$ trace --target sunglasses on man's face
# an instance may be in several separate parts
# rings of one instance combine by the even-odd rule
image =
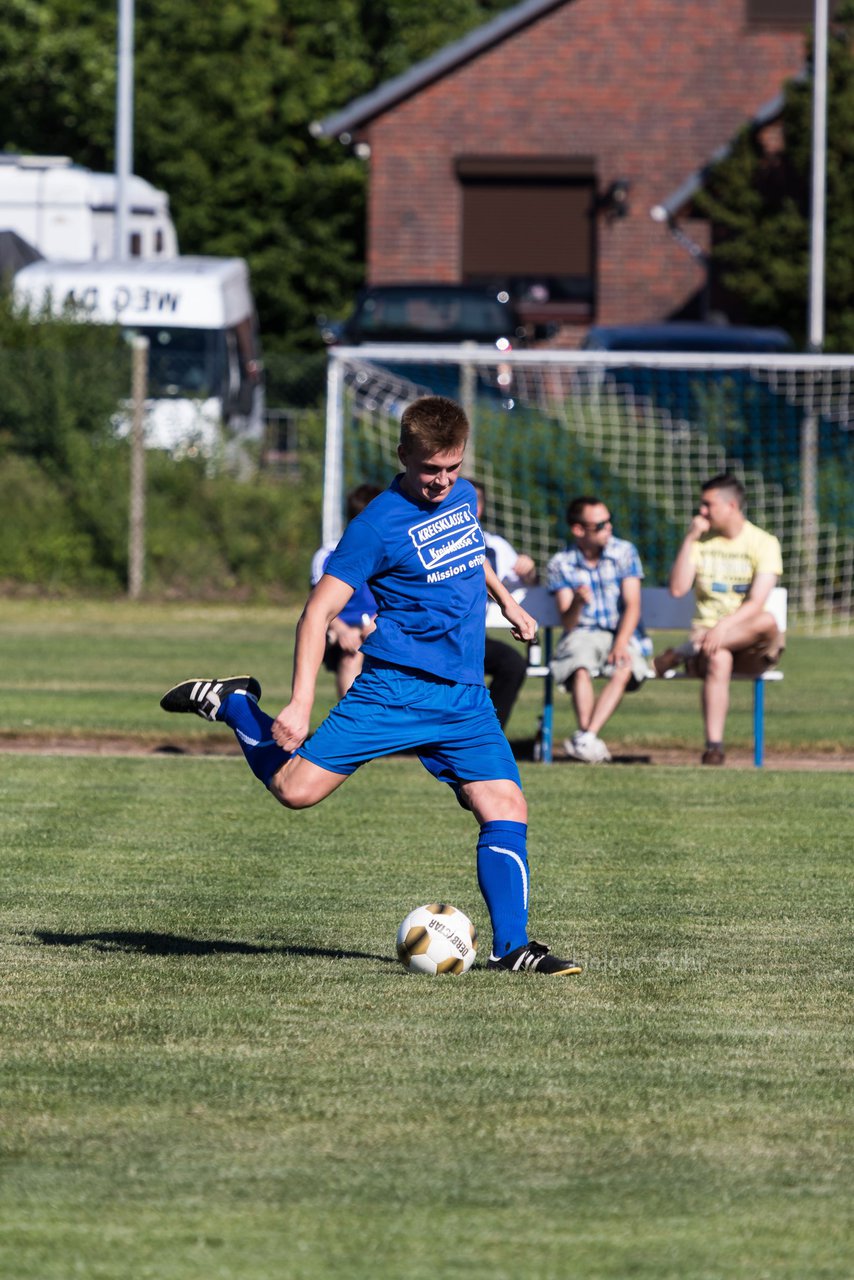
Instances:
[[[600,532],[612,523],[610,516],[609,518],[603,520],[595,523],[589,523],[583,522],[583,527],[587,530],[593,532]]]

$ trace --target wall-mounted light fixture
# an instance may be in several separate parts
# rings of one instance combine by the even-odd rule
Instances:
[[[629,209],[628,201],[631,184],[629,180],[624,178],[618,178],[611,182],[607,188],[598,198],[596,204],[597,212],[604,213],[609,222],[627,216]]]

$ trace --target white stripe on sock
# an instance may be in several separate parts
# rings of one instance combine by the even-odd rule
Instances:
[[[489,845],[490,850],[510,857],[515,860],[519,867],[523,883],[523,905],[527,910],[528,902],[528,878],[527,869],[525,863],[518,853],[512,850],[497,846]]]
[[[234,731],[236,735],[242,742],[251,747],[268,746],[274,744],[273,739],[263,740],[257,740],[250,737],[237,728]]]

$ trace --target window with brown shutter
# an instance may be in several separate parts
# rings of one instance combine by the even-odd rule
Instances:
[[[814,21],[815,0],[746,0],[746,16],[748,24],[752,26],[787,28],[807,27]],[[832,17],[836,6],[834,0],[830,1],[829,9]]]
[[[520,303],[561,304],[566,309],[588,315],[592,309],[595,269],[594,223],[595,183],[591,159],[474,157],[458,159],[456,167],[462,190],[462,279],[469,283],[484,283],[507,289]]]

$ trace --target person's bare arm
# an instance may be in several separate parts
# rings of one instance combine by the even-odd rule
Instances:
[[[756,574],[749,591],[742,603],[733,613],[717,622],[703,637],[701,648],[708,657],[726,645],[731,638],[737,644],[744,625],[759,616],[766,609],[768,598],[777,581],[777,574],[768,572]],[[733,637],[734,631],[739,633]]]
[[[687,594],[693,586],[696,570],[693,560],[693,544],[710,529],[709,520],[697,513],[692,519],[691,523],[672,567],[668,583],[670,594],[678,599]]]
[[[513,597],[500,581],[488,560],[484,560],[484,569],[488,594],[498,605],[503,615],[511,625],[511,634],[517,639],[529,642],[535,640],[538,630],[538,624]]]
[[[532,557],[523,553],[519,554],[513,566],[513,572],[516,577],[526,585],[534,585],[538,580],[538,573],[536,565]]]
[[[628,647],[640,619],[641,605],[641,583],[638,577],[628,577],[622,580],[621,587],[623,610],[618,628],[615,634],[614,641],[606,660],[610,664],[623,667],[630,659]]]
[[[555,602],[560,613],[564,631],[569,632],[577,626],[586,605],[592,602],[592,591],[588,584],[583,584],[574,589],[567,587],[561,587],[555,593]]]

